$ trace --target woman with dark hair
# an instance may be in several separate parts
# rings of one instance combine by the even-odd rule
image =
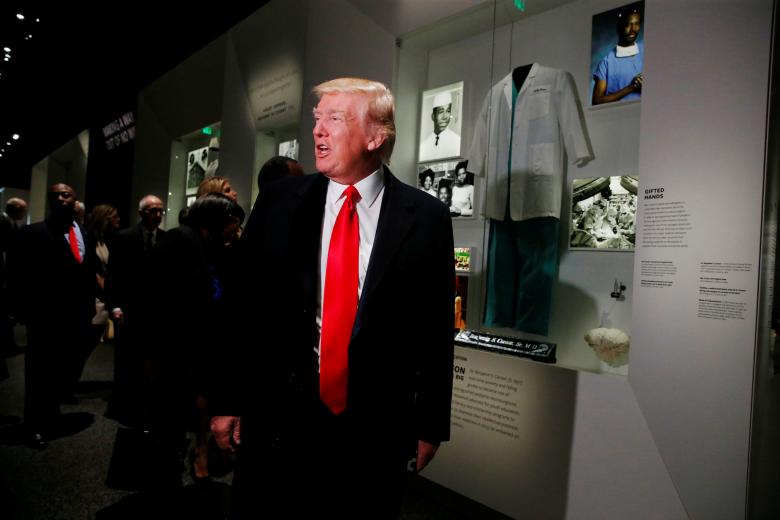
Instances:
[[[95,348],[105,335],[108,325],[109,312],[105,307],[105,283],[106,273],[109,257],[109,247],[119,229],[120,221],[116,208],[107,204],[102,204],[95,207],[89,215],[89,224],[87,228],[88,243],[95,245],[95,255],[90,255],[95,273],[96,294],[95,299],[95,314],[92,321],[90,341],[84,344],[75,361],[74,370],[72,378],[72,387],[67,390],[65,397],[66,402],[75,402],[75,397],[71,394],[80,378],[86,363]]]
[[[234,317],[227,309],[225,295],[234,287],[229,278],[232,271],[228,251],[237,238],[245,213],[231,198],[219,193],[207,193],[196,200],[189,209],[186,221],[183,225],[167,232],[156,248],[153,260],[156,292],[167,297],[159,299],[161,306],[155,314],[159,319],[152,351],[146,354],[148,371],[149,391],[147,401],[150,412],[150,426],[162,436],[161,440],[170,442],[171,450],[179,448],[195,403],[196,426],[196,445],[192,454],[191,476],[196,483],[209,480],[207,449],[208,418],[205,412],[208,382],[219,356],[214,350],[226,342],[226,327]]]

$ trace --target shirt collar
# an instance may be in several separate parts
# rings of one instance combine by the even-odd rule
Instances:
[[[372,208],[384,185],[384,168],[381,166],[368,176],[358,182],[354,185],[361,197],[359,203],[363,203]],[[327,197],[328,204],[334,204],[338,202],[347,186],[333,181],[329,181]]]
[[[620,58],[633,56],[639,53],[639,49],[637,43],[634,43],[626,47],[618,45],[616,47],[616,57]]]

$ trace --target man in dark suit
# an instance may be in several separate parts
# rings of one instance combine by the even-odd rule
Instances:
[[[106,280],[107,305],[115,324],[115,340],[114,389],[107,415],[127,425],[135,425],[140,419],[140,386],[143,375],[143,359],[140,353],[142,345],[148,338],[144,335],[150,309],[154,307],[148,300],[155,291],[150,285],[151,275],[149,271],[150,254],[153,248],[161,239],[165,231],[158,228],[162,220],[163,208],[161,199],[154,195],[147,195],[140,200],[138,213],[140,218],[138,224],[120,231],[111,249]]]
[[[220,446],[240,445],[234,485],[234,515],[253,519],[273,501],[291,518],[304,517],[313,509],[322,518],[397,518],[410,461],[416,455],[416,470],[423,469],[449,435],[453,345],[452,308],[454,279],[453,238],[449,210],[436,199],[397,180],[386,166],[395,141],[393,94],[381,83],[344,77],[315,87],[319,100],[313,133],[318,174],[282,179],[267,186],[258,199],[242,239],[247,295],[246,334],[239,347],[255,356],[242,362],[235,378],[246,385],[227,396],[214,396],[214,413],[211,427]]]
[[[94,271],[91,266],[90,244],[86,243],[86,235],[74,220],[75,192],[69,185],[59,183],[49,187],[48,198],[51,213],[44,221],[22,228],[19,232],[17,242],[8,256],[9,289],[13,296],[12,301],[18,303],[17,315],[27,324],[28,342],[25,360],[25,422],[29,444],[36,448],[45,448],[47,435],[52,434],[72,373],[72,368],[78,360],[78,354],[89,339],[91,320],[95,312],[94,288],[95,284]]]

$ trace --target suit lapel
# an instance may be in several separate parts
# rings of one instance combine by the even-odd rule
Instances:
[[[404,200],[397,189],[399,182],[385,166],[385,189],[373,247],[357,312],[353,336],[358,332],[362,319],[362,311],[381,281],[385,272],[394,260],[413,222],[414,206],[410,201]]]

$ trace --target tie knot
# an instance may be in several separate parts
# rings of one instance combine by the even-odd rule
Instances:
[[[357,189],[353,185],[349,185],[343,192],[345,199],[345,204],[349,205],[350,209],[354,208],[356,203],[360,199],[360,195]]]

